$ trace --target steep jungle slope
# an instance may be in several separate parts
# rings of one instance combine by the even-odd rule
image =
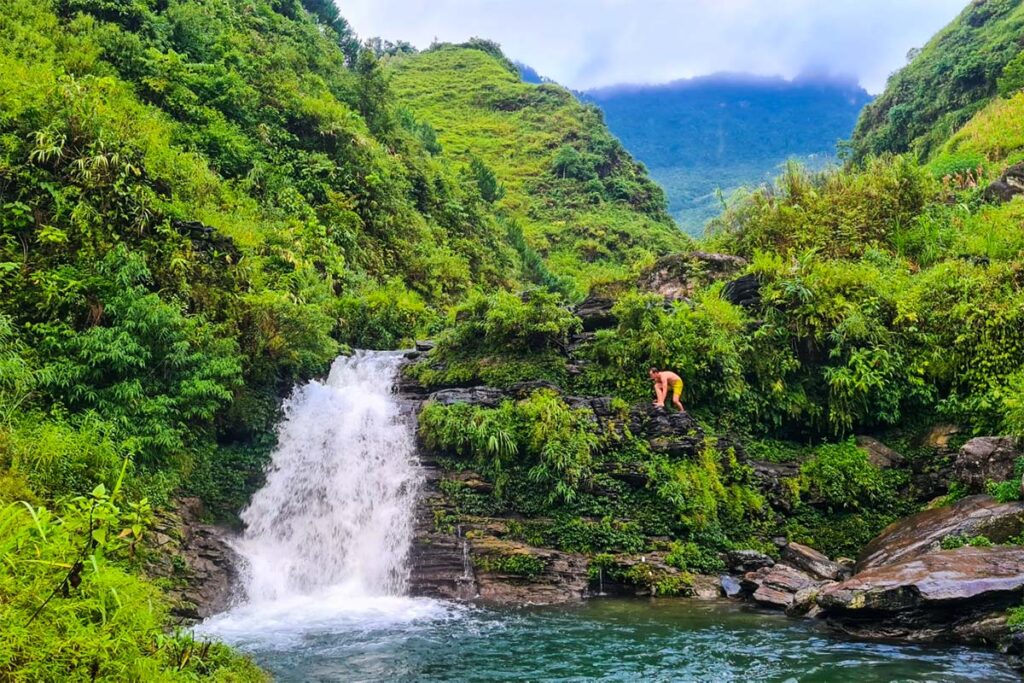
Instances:
[[[254,680],[260,673],[225,648],[203,646],[169,631],[171,605],[160,588],[177,588],[188,571],[153,546],[153,527],[181,494],[200,496],[215,514],[231,516],[260,481],[282,397],[294,384],[321,373],[346,346],[395,348],[443,326],[448,308],[486,291],[573,290],[576,283],[554,278],[501,206],[495,177],[486,164],[444,152],[432,127],[397,101],[372,50],[362,50],[329,0],[8,0],[0,13],[0,618],[0,678],[20,680],[112,679],[119,680]],[[571,248],[550,252],[564,272],[622,270],[685,242],[665,219],[662,196],[621,149],[609,144],[582,164],[602,165],[601,191],[585,194],[582,181],[548,177],[542,181],[579,201],[557,211],[563,226],[544,223],[553,242],[564,228]],[[585,140],[612,141],[592,112],[562,103],[530,118],[537,130],[577,129]],[[625,255],[611,254],[617,230],[637,245]],[[172,567],[156,583],[142,577],[154,564]],[[521,141],[515,125],[502,133]],[[456,62],[483,52],[456,53]],[[583,232],[596,232],[592,249]]]
[[[1020,501],[1024,449],[1009,450],[1003,468],[969,477],[953,466],[960,446],[974,435],[1024,435],[1024,343],[1024,242],[1020,161],[1024,155],[1023,94],[1010,92],[1006,97],[963,100],[973,115],[954,136],[935,139],[936,158],[923,164],[916,154],[865,156],[862,163],[818,174],[792,164],[776,182],[735,199],[694,251],[662,259],[641,275],[596,287],[585,304],[569,312],[544,297],[483,296],[467,302],[408,376],[433,392],[420,417],[421,433],[441,472],[434,512],[437,529],[467,529],[480,574],[491,584],[512,577],[550,579],[551,557],[535,547],[584,555],[596,576],[649,593],[693,592],[693,573],[721,570],[723,551],[752,549],[774,554],[772,538],[786,537],[836,556],[852,557],[891,521],[924,507],[944,507],[970,493],[987,493],[999,501]],[[684,377],[686,414],[671,415],[652,409],[648,367],[671,368]],[[988,190],[1000,177],[1015,179],[1002,194]],[[983,538],[945,540],[949,546],[992,543]],[[950,53],[953,67],[976,56]],[[1018,533],[1004,542],[1018,546],[1024,538]]]
[[[1019,0],[972,0],[962,13],[912,57],[910,63],[891,77],[884,93],[864,109],[851,139],[851,150],[855,159],[861,160],[870,154],[911,152],[922,159],[929,157],[944,141],[995,96],[1010,94],[1024,86],[1024,4]]]
[[[530,247],[540,253],[554,274],[571,277],[575,289],[629,272],[630,264],[650,260],[653,255],[683,248],[688,243],[666,214],[664,194],[606,129],[599,108],[579,103],[570,92],[553,83],[533,84],[521,82],[518,69],[487,41],[474,41],[462,46],[441,45],[416,55],[399,55],[388,61],[386,70],[395,93],[414,114],[436,129],[442,157],[469,163],[481,161],[494,172],[502,189],[495,205],[508,220],[520,226]]]

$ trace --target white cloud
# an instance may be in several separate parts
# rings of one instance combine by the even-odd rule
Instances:
[[[728,71],[791,77],[807,71],[854,76],[871,92],[880,92],[889,73],[903,65],[908,49],[922,45],[965,6],[965,0],[337,0],[343,14],[361,36],[405,40],[423,49],[435,39],[458,43],[476,35],[499,42],[509,56],[566,85],[581,89],[618,83],[659,82],[717,72]]]

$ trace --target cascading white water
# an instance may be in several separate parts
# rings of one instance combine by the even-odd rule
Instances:
[[[401,595],[407,576],[406,561],[412,535],[414,501],[420,478],[416,463],[413,429],[392,390],[402,355],[391,352],[358,352],[351,357],[336,359],[326,382],[313,381],[296,390],[284,407],[284,420],[279,428],[279,444],[273,455],[267,481],[241,515],[247,529],[235,548],[245,561],[244,586],[249,603],[269,602],[327,591],[336,596],[360,597]]]

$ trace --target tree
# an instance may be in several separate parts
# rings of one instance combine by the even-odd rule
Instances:
[[[386,138],[394,126],[391,103],[392,99],[387,81],[380,67],[379,60],[370,49],[360,50],[354,66],[358,77],[358,107],[372,133],[379,138]]]
[[[336,41],[343,52],[349,65],[356,64],[360,48],[358,38],[347,21],[341,16],[340,11],[333,0],[302,0],[303,7],[312,14],[324,25],[332,29],[337,35]]]
[[[470,170],[475,180],[480,192],[481,197],[489,203],[493,203],[503,198],[505,194],[505,189],[498,179],[496,175],[484,162],[477,158],[473,158],[470,164]]]

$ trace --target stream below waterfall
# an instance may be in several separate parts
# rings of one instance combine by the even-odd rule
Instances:
[[[208,621],[204,630],[248,651],[281,682],[372,681],[645,681],[649,683],[668,681],[772,681],[886,683],[893,681],[981,682],[1020,681],[1020,677],[998,654],[959,647],[930,647],[854,642],[832,638],[819,626],[725,601],[709,603],[678,599],[595,599],[573,608],[486,609],[427,599],[386,597],[355,601],[329,594],[274,607],[243,608]]]
[[[247,530],[234,546],[244,561],[244,599],[232,610],[207,620],[196,630],[244,649],[281,681],[840,681],[1018,681],[1018,674],[998,654],[957,647],[931,647],[852,642],[832,637],[818,626],[724,601],[596,599],[574,607],[498,609],[403,596],[416,493],[422,476],[417,468],[412,417],[391,392],[402,359],[398,353],[361,352],[336,361],[327,380],[299,387],[284,406],[284,417],[265,485],[242,514]]]

